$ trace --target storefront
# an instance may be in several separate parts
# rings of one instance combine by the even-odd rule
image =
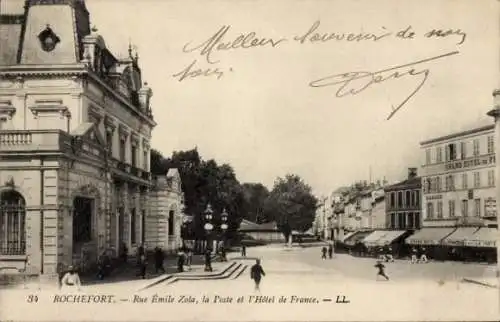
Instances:
[[[425,252],[428,257],[439,260],[440,259],[444,259],[448,257],[448,253],[446,248],[442,245],[441,241],[453,233],[457,229],[451,227],[447,228],[443,227],[437,228],[424,228],[416,232],[411,236],[406,239],[406,244],[411,248],[415,248]]]
[[[458,227],[453,233],[442,240],[442,245],[448,248],[448,252],[450,255],[450,259],[456,260],[465,261],[469,259],[474,259],[476,251],[472,248],[466,245],[465,241],[473,236],[475,232],[479,231],[479,227]]]
[[[465,245],[474,250],[478,260],[487,262],[492,263],[497,261],[497,241],[499,237],[498,229],[494,228],[487,228],[485,227],[478,230],[471,236],[465,240]]]
[[[338,244],[335,250],[340,252],[347,251],[358,255],[362,255],[367,252],[367,251],[362,242],[365,238],[372,233],[372,230],[368,230],[364,231],[359,231],[350,233],[344,238],[343,242]]]
[[[407,255],[407,250],[404,243],[405,238],[409,236],[411,232],[404,230],[392,230],[388,231],[387,230],[385,235],[376,241],[377,246],[384,247],[385,250],[390,247],[391,248],[391,252],[394,256],[399,257]]]
[[[386,235],[388,231],[380,230],[375,230],[363,240],[363,244],[367,247],[369,248],[373,248],[379,246],[378,241]]]

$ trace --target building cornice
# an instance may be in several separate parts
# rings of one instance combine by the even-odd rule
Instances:
[[[138,108],[133,105],[118,91],[113,89],[107,84],[96,74],[92,72],[87,71],[87,76],[97,83],[109,93],[116,99],[128,107],[130,111],[134,112],[135,114],[139,116],[145,121],[152,127],[154,127],[158,124],[154,120],[150,118],[143,113]]]
[[[127,107],[131,111],[140,117],[152,127],[154,127],[158,124],[152,119],[147,116],[129,102],[117,91],[113,89],[100,78],[99,76],[92,72],[87,70],[86,64],[71,64],[69,65],[52,65],[48,66],[44,65],[18,65],[0,66],[0,76],[7,77],[28,77],[32,76],[43,77],[74,76],[88,77],[95,82],[115,99]]]
[[[447,135],[439,137],[424,141],[420,143],[421,146],[425,145],[439,142],[444,141],[451,139],[473,134],[480,133],[480,132],[494,130],[494,124],[484,126],[468,130],[457,132]]]

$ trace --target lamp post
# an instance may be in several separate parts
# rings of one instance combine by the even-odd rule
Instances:
[[[225,208],[224,208],[222,213],[221,214],[221,218],[222,224],[221,222],[222,238],[222,255],[223,261],[226,261],[226,252],[225,248],[226,244],[226,234],[228,227],[227,223],[228,215]]]
[[[210,204],[208,204],[204,212],[204,216],[205,222],[204,227],[206,234],[206,239],[207,243],[206,248],[210,250],[212,250],[212,246],[210,245],[210,241],[211,233],[213,229],[213,225],[211,222],[213,218],[213,212],[212,208]]]

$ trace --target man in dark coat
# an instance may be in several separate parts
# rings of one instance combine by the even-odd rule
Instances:
[[[255,264],[251,267],[251,279],[253,279],[255,283],[255,290],[258,291],[260,290],[260,283],[262,276],[265,276],[265,273],[260,263],[260,259],[257,259]]]
[[[209,249],[207,249],[205,253],[205,268],[204,270],[208,272],[212,272],[211,259],[211,250]]]
[[[165,270],[163,265],[164,261],[164,254],[163,250],[159,247],[156,247],[155,250],[155,269],[157,274],[160,271],[162,271],[162,273],[165,273]]]
[[[329,244],[328,249],[328,254],[330,259],[332,259],[333,253],[333,245],[331,244]]]

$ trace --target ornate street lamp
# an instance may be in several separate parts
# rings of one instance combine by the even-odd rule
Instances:
[[[221,220],[222,222],[220,228],[221,226],[222,234],[222,247],[224,248],[223,253],[224,261],[225,259],[225,254],[226,238],[226,234],[228,227],[227,221],[228,219],[228,213],[227,213],[225,208],[224,208],[222,213],[221,214]]]
[[[214,228],[212,223],[211,222],[213,218],[213,212],[212,208],[210,204],[208,204],[204,212],[204,216],[205,222],[204,228],[206,233],[207,243],[207,248],[210,249],[213,247],[210,244],[210,236],[213,229]]]

